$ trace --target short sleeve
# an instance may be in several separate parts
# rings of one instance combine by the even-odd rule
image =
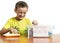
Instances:
[[[8,29],[11,27],[11,19],[9,19],[6,24],[5,24],[3,28]]]

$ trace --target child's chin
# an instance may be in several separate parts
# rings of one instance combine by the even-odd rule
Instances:
[[[24,17],[20,18],[18,19],[24,19],[22,18]]]
[[[20,18],[21,21],[23,18]]]

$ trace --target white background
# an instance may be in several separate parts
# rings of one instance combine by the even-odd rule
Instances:
[[[40,25],[50,25],[54,26],[54,29],[51,30],[53,30],[53,34],[60,34],[60,0],[23,0],[28,3],[29,7],[29,9],[27,13],[26,17],[30,19],[31,21],[36,20],[38,21]],[[1,0],[0,3],[0,31],[9,18],[16,16],[15,12],[14,11],[15,3],[20,0]]]

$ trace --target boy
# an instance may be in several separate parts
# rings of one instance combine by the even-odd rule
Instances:
[[[7,32],[11,32],[15,34],[18,33],[21,35],[26,35],[26,37],[28,32],[26,31],[28,30],[27,27],[29,24],[31,27],[31,23],[32,24],[29,19],[25,18],[24,18],[26,14],[26,13],[28,10],[28,6],[26,2],[22,1],[18,1],[15,6],[15,9],[14,10],[17,15],[17,16],[9,19],[3,28],[0,32],[1,35],[5,34]],[[19,31],[16,31],[17,30]]]

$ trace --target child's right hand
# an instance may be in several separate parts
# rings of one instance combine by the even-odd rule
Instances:
[[[10,30],[12,33],[13,34],[18,34],[18,31],[16,29],[12,28],[10,28]]]

